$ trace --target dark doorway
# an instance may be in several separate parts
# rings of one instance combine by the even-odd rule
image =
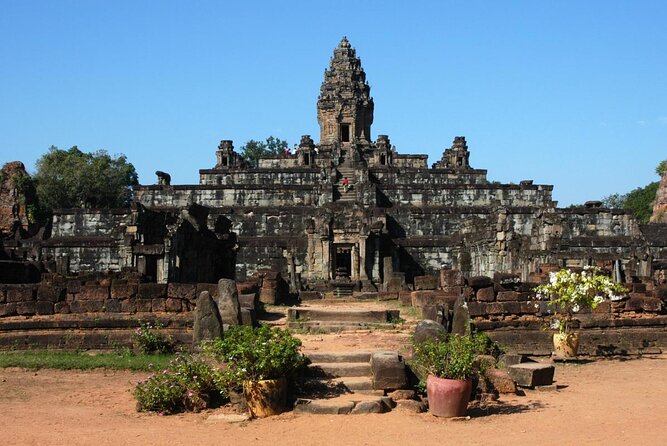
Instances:
[[[335,256],[334,269],[336,277],[350,277],[351,273],[351,255],[352,245],[335,245]]]
[[[341,132],[341,141],[344,142],[350,142],[350,125],[348,124],[341,124],[340,130]]]

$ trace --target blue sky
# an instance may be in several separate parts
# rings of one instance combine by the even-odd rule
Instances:
[[[517,183],[524,179],[555,186],[554,197],[563,206],[630,190],[658,179],[653,169],[667,154],[667,1],[335,1],[228,2],[218,1],[56,1],[0,0],[0,163],[20,159],[33,172],[36,160],[52,145],[125,154],[136,167],[142,184],[154,184],[156,169],[170,172],[174,184],[197,184],[198,169],[213,167],[218,141],[232,138],[238,149],[245,141],[274,135],[295,145],[303,133],[319,138],[315,106],[324,71],[340,38],[346,34],[362,60],[376,105],[372,136],[387,134],[400,153],[426,153],[433,164],[457,135],[466,135],[473,167],[488,169],[489,180]]]

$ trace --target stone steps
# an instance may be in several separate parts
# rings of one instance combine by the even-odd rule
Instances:
[[[397,328],[395,324],[389,323],[342,322],[338,323],[334,322],[328,322],[316,321],[312,322],[302,321],[287,322],[287,327],[291,330],[298,332],[320,334],[325,334],[347,332],[362,330],[391,330]]]
[[[367,377],[371,374],[370,362],[333,362],[331,363],[311,363],[309,366],[309,373],[313,376],[332,378],[361,377]]]
[[[396,324],[400,319],[400,310],[376,310],[340,308],[335,309],[315,308],[306,307],[302,308],[296,307],[288,309],[288,319],[287,324],[288,328],[299,331],[321,333],[336,333],[344,331],[367,330],[381,329],[386,330],[396,328]]]
[[[305,354],[313,362],[308,366],[312,377],[306,385],[318,395],[326,395],[326,397],[300,398],[295,402],[294,411],[298,413],[323,414],[341,414],[382,413],[390,411],[394,405],[393,400],[384,396],[384,391],[373,389],[370,363],[371,353],[364,351],[343,351],[339,352],[313,352]]]
[[[356,194],[354,191],[354,184],[355,168],[343,165],[339,165],[337,169],[338,173],[340,176],[337,181],[334,185],[334,195],[337,202],[352,202],[356,201]],[[343,184],[343,180],[346,176],[350,181],[350,186],[347,192],[344,192]]]
[[[366,395],[350,394],[328,399],[297,399],[294,408],[294,412],[300,413],[336,415],[356,414],[379,413],[389,412],[395,405],[391,398],[382,396],[370,396]]]
[[[328,322],[369,323],[389,323],[399,321],[400,310],[375,310],[348,308],[298,307],[293,307],[288,310],[288,321],[301,321],[308,322],[313,321]]]
[[[369,362],[371,358],[371,352],[346,351],[341,352],[315,352],[307,353],[306,355],[312,362],[321,363],[350,362]]]

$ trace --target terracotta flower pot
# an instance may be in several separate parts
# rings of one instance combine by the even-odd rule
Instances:
[[[569,358],[576,357],[577,355],[579,344],[579,333],[555,333],[553,336],[554,353],[556,357]]]
[[[430,374],[427,378],[427,391],[429,410],[433,415],[441,417],[457,417],[465,415],[471,392],[472,384],[472,380],[456,380],[440,378]]]
[[[273,380],[247,381],[243,382],[243,389],[249,411],[251,416],[261,418],[280,414],[285,410],[287,401],[287,382],[285,378]]]

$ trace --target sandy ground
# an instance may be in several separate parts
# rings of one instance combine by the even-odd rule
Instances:
[[[395,411],[387,414],[334,416],[284,414],[280,416],[237,424],[207,422],[206,418],[214,412],[166,416],[137,413],[131,393],[134,381],[144,377],[144,373],[98,371],[82,372],[43,370],[35,372],[17,369],[0,369],[0,444],[7,445],[191,445],[245,444],[308,445],[447,445],[481,445],[510,444],[572,445],[587,444],[659,445],[667,443],[667,355],[633,360],[607,360],[583,364],[557,365],[556,381],[563,388],[557,392],[527,392],[525,396],[504,397],[497,407],[474,413],[468,421],[449,421],[426,414],[412,414]]]

